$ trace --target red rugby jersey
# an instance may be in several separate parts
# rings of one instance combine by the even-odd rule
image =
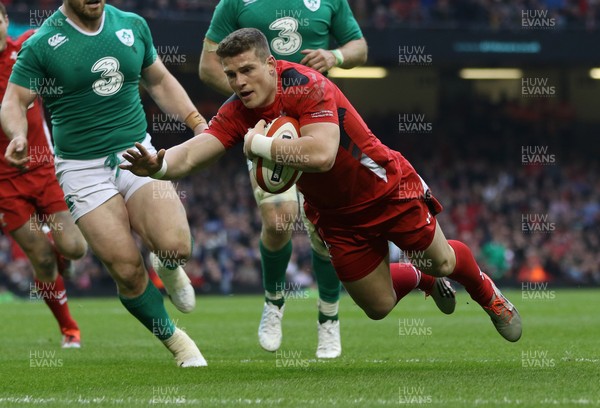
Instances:
[[[275,101],[268,107],[257,109],[247,109],[235,95],[228,100],[211,120],[207,132],[218,138],[227,150],[243,140],[245,133],[262,118],[269,122],[282,115],[294,117],[299,121],[301,129],[305,125],[321,122],[334,123],[340,125],[340,143],[335,162],[331,170],[321,173],[303,173],[297,184],[300,191],[304,194],[308,212],[315,216],[329,214],[348,214],[358,212],[382,198],[397,191],[402,174],[399,162],[403,160],[402,155],[384,145],[370,130],[355,109],[335,84],[316,71],[303,65],[284,61],[277,61],[278,87]]]
[[[29,108],[27,113],[28,125],[28,147],[31,160],[28,166],[30,170],[45,164],[53,163],[53,154],[49,144],[49,134],[44,122],[43,115],[39,99],[37,99]],[[11,72],[19,51],[24,41],[28,39],[35,31],[30,29],[15,40],[7,38],[6,48],[0,54],[0,101],[3,99]],[[11,166],[6,162],[4,156],[9,140],[0,127],[0,179],[10,178],[21,173],[19,169]]]

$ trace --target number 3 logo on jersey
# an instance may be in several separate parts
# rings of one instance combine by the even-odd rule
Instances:
[[[122,87],[124,80],[124,75],[119,70],[120,65],[117,59],[109,56],[100,59],[92,66],[91,71],[95,73],[97,72],[101,73],[101,78],[95,81],[92,86],[94,92],[101,96],[110,96],[116,94]]]
[[[298,31],[299,24],[295,18],[289,17],[283,17],[276,20],[270,24],[269,29],[279,31],[279,36],[274,38],[271,42],[271,48],[277,53],[281,55],[289,55],[293,54],[300,49],[302,42],[302,38]]]

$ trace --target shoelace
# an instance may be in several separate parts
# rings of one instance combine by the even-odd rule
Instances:
[[[318,350],[326,349],[330,347],[331,346],[337,345],[337,342],[335,336],[335,329],[333,324],[324,325],[322,324],[321,326],[325,331],[328,335],[324,337],[322,342],[320,341],[318,345]]]
[[[280,320],[282,315],[280,311],[281,310],[277,310],[274,308],[269,307],[267,310],[266,314],[265,319],[268,324],[265,326],[268,328],[275,328],[276,324],[277,323],[273,320],[276,318]]]
[[[491,306],[485,307],[485,309],[489,310],[498,316],[504,319],[507,319],[507,324],[511,320],[513,316],[511,311],[507,308],[504,301],[500,297],[496,297]]]

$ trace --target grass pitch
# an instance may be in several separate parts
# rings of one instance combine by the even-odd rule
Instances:
[[[439,407],[502,406],[536,407],[553,406],[600,406],[600,290],[547,290],[539,294],[523,291],[505,292],[522,313],[524,328],[523,338],[515,345],[505,341],[496,332],[486,314],[470,300],[465,292],[459,292],[456,314],[445,316],[437,310],[433,301],[412,293],[383,321],[370,321],[347,296],[343,298],[340,310],[343,348],[343,357],[332,361],[316,360],[316,301],[313,297],[288,300],[284,320],[284,337],[281,349],[276,353],[265,352],[259,347],[256,333],[262,307],[261,296],[200,297],[194,314],[184,316],[168,304],[172,318],[197,342],[209,364],[205,369],[183,369],[176,367],[170,353],[123,308],[116,298],[100,300],[70,299],[71,309],[83,332],[83,349],[60,350],[57,326],[43,303],[24,301],[0,305],[2,324],[0,364],[0,407],[41,406],[61,407],[70,406],[102,407],[189,406],[224,407],[256,406],[287,407],[352,407],[399,406]]]

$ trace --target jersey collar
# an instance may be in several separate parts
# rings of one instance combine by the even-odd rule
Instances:
[[[106,10],[103,11],[101,19],[101,23],[97,31],[95,32],[88,32],[81,29],[76,23],[71,20],[63,13],[62,6],[58,9],[65,17],[67,23],[72,26],[75,30],[84,35],[89,36],[95,36],[101,33],[105,22]]]

